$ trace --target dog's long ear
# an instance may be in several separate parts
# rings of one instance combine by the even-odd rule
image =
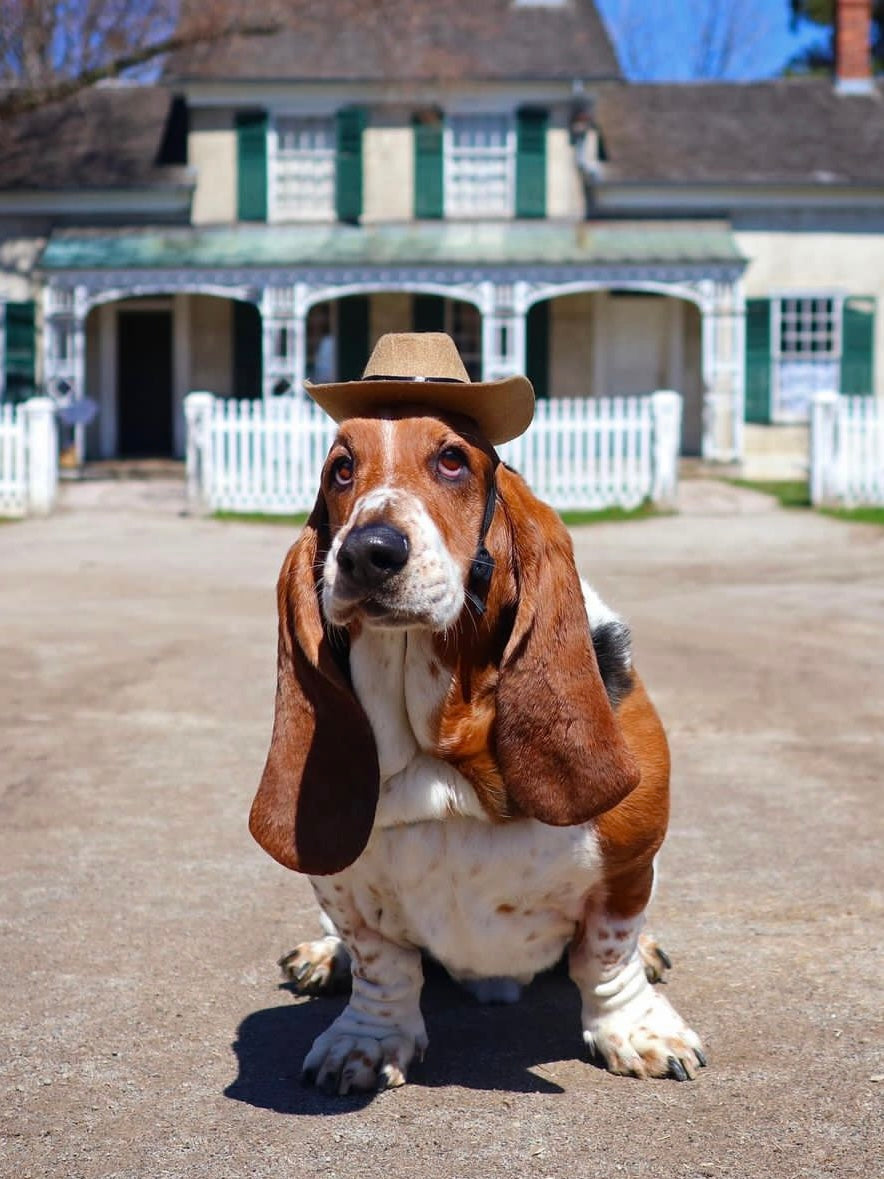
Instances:
[[[519,476],[501,466],[498,471],[499,495],[508,520],[517,600],[513,627],[503,653],[497,690],[495,740],[498,764],[508,795],[522,814],[556,826],[582,823],[617,804],[638,784],[639,771],[616,721],[598,668],[570,538],[557,513],[535,498]]]
[[[321,494],[303,532],[285,559],[277,586],[279,620],[278,671],[274,724],[265,769],[251,809],[249,828],[255,839],[275,860],[289,868],[317,876],[341,872],[363,852],[372,828],[379,790],[377,751],[369,722],[351,687],[347,669],[337,659],[322,620],[317,581],[329,543],[325,507]]]

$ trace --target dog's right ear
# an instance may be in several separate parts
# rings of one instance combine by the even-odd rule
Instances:
[[[322,617],[318,585],[329,544],[327,515],[322,492],[305,527],[284,561],[277,588],[279,621],[277,686],[273,730],[265,768],[251,810],[249,826],[254,839],[281,865],[312,875],[329,875],[343,870],[361,855],[371,833],[379,792],[379,772],[376,746],[369,721],[351,687],[345,659],[335,653]]]

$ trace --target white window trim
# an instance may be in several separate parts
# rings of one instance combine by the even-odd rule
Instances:
[[[842,357],[842,341],[843,307],[846,297],[843,291],[830,289],[775,290],[769,293],[771,319],[770,392],[770,421],[774,424],[806,424],[809,420],[809,398],[807,411],[803,413],[789,412],[781,407],[780,376],[781,362],[796,358],[783,353],[781,345],[782,327],[782,302],[789,299],[802,300],[831,299],[833,306],[833,348],[830,354],[819,358],[837,366],[839,373]],[[838,381],[832,391],[838,393]],[[811,354],[807,360],[814,360]]]
[[[315,223],[330,223],[336,220],[335,200],[336,196],[334,172],[332,178],[331,209],[320,209],[294,217],[291,212],[280,207],[279,190],[279,122],[286,119],[321,119],[329,122],[333,130],[332,140],[335,140],[335,111],[327,108],[311,108],[299,109],[282,108],[268,112],[267,133],[267,155],[268,222],[296,224]]]
[[[511,219],[515,218],[516,190],[517,125],[514,111],[510,109],[465,109],[458,107],[445,110],[443,131],[443,212],[446,220],[468,221],[480,219],[476,212],[471,210],[451,212],[450,194],[453,181],[451,170],[454,145],[451,121],[453,117],[474,117],[493,116],[505,119],[507,124],[506,143],[505,147],[507,170],[508,207],[506,212],[489,214],[489,219]]]

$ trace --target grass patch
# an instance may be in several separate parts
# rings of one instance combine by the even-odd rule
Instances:
[[[733,478],[727,478],[722,481],[731,485],[748,489],[772,496],[780,501],[781,506],[788,508],[805,508],[811,506],[809,484],[802,480],[749,480]]]
[[[820,509],[821,514],[849,522],[870,524],[884,527],[884,507],[867,506],[848,509],[824,508]]]
[[[558,512],[565,525],[572,526],[642,519],[664,515],[675,514],[655,508],[651,501],[647,500],[635,508],[629,509],[618,507],[611,507],[593,511],[585,510],[569,510]]]
[[[251,512],[218,511],[212,514],[213,519],[224,522],[251,523],[282,525],[293,527],[301,527],[306,523],[309,513],[306,512],[286,515]]]
[[[672,513],[660,512],[649,500],[633,509],[614,507],[591,511],[585,510],[564,511],[559,513],[564,523],[569,526],[573,526],[638,519]],[[253,523],[283,525],[291,527],[302,527],[308,518],[308,513],[280,515],[252,512],[219,511],[212,514],[213,519],[224,522]]]

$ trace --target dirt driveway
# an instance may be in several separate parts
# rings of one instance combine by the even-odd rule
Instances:
[[[481,1008],[435,973],[424,994],[431,1049],[410,1085],[372,1099],[326,1099],[296,1084],[302,1054],[341,1003],[296,1000],[277,984],[275,958],[318,927],[308,883],[273,864],[248,838],[245,819],[269,739],[274,681],[274,579],[291,534],[286,528],[184,519],[175,487],[97,485],[68,488],[66,508],[51,519],[0,526],[0,965],[0,1074],[3,1090],[0,1174],[12,1177],[195,1177],[404,1177],[872,1176],[882,1158],[882,812],[884,804],[884,531],[776,509],[767,500],[713,484],[691,483],[682,516],[580,529],[575,537],[581,568],[633,624],[639,666],[669,727],[675,760],[675,808],[652,922],[675,962],[669,996],[705,1039],[711,1066],[691,1085],[611,1077],[582,1061],[576,995],[564,976],[542,977],[516,1008]]]

